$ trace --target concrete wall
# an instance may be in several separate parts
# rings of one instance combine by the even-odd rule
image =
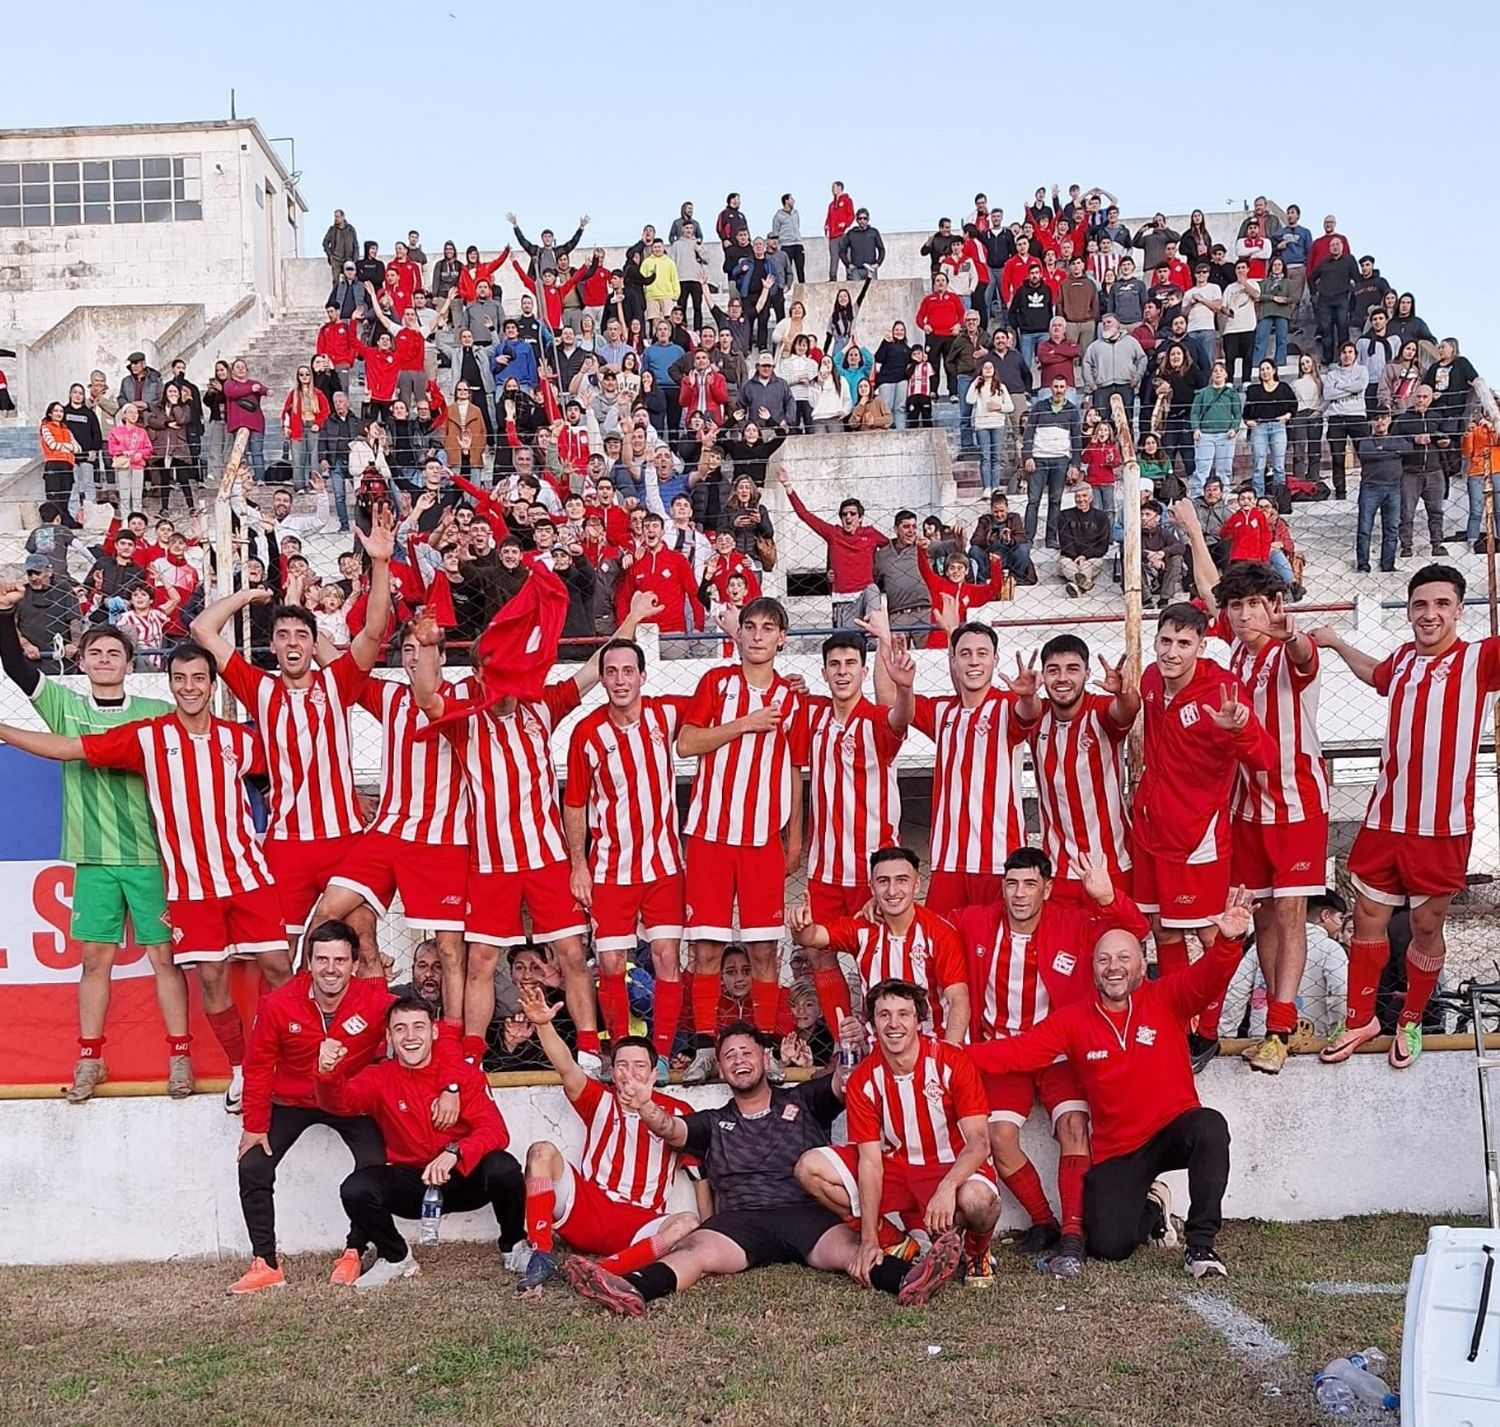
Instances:
[[[1299,1056],[1276,1081],[1256,1076],[1237,1063],[1215,1062],[1199,1082],[1205,1102],[1222,1110],[1231,1125],[1233,1168],[1225,1211],[1231,1217],[1297,1221],[1378,1212],[1476,1213],[1484,1202],[1473,1056],[1451,1052],[1429,1054],[1411,1072],[1395,1075],[1380,1056],[1361,1056],[1334,1070]],[[99,1099],[79,1110],[58,1100],[0,1102],[0,1264],[57,1264],[244,1255],[248,1250],[238,1203],[234,1153],[241,1122],[224,1114],[219,1096],[206,1094],[182,1103],[159,1098]],[[281,1166],[277,1197],[279,1242],[284,1251],[334,1250],[344,1240],[337,1185],[351,1167],[347,1153],[332,1132],[314,1128]],[[556,1087],[496,1091],[517,1155],[536,1139],[549,1139],[577,1152],[579,1127]],[[1022,1139],[1049,1186],[1055,1183],[1055,1146],[1035,1114]],[[487,1211],[447,1219],[443,1232],[452,1237],[492,1239],[495,1225]],[[722,1088],[682,1092],[697,1106],[723,1103]],[[1184,1175],[1170,1176],[1181,1213],[1187,1199]],[[686,1184],[679,1183],[673,1207],[692,1207]],[[1016,1222],[1015,1206],[1006,1198],[1006,1223]]]

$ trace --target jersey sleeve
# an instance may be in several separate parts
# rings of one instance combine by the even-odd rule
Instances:
[[[945,921],[940,921],[931,929],[930,936],[931,955],[938,987],[945,987],[967,982],[968,968],[962,942],[956,930]]]
[[[547,685],[544,691],[542,701],[547,711],[551,726],[555,728],[556,724],[580,705],[582,696],[575,678],[569,678],[559,682]]]
[[[1013,748],[1028,741],[1040,726],[1041,710],[1034,718],[1027,720],[1022,717],[1019,710],[1020,704],[1019,698],[1008,691],[1003,691],[1000,696],[1001,701],[1007,710],[1007,733],[1009,746]]]
[[[371,682],[371,671],[362,668],[354,658],[352,653],[346,650],[324,671],[331,677],[346,706],[358,701]]]
[[[68,733],[72,724],[69,714],[79,696],[44,674],[39,673],[37,684],[30,696],[32,705],[49,730],[58,733]]]
[[[262,681],[271,677],[267,672],[254,667],[235,649],[224,663],[221,674],[225,684],[244,707],[253,710],[256,705],[256,695]]]
[[[681,1117],[686,1128],[686,1139],[682,1151],[701,1163],[707,1159],[710,1150],[712,1137],[711,1127],[714,1111],[705,1110],[686,1114]]]
[[[1321,656],[1317,644],[1308,639],[1312,657],[1306,668],[1299,668],[1288,656],[1286,660],[1289,676],[1293,687],[1299,690],[1307,688],[1319,677],[1321,663]],[[1500,677],[1500,663],[1496,664],[1496,674]],[[1500,687],[1496,684],[1490,684],[1485,687]],[[1499,646],[1500,641],[1493,641]]]
[[[605,1093],[603,1086],[592,1076],[586,1076],[582,1087],[577,1097],[570,1100],[572,1106],[582,1120],[588,1122],[596,1111]]]
[[[356,698],[357,704],[377,719],[383,719],[392,700],[399,696],[401,690],[409,686],[395,684],[393,681],[370,678]]]
[[[888,706],[881,706],[872,721],[874,732],[877,755],[883,763],[890,763],[897,756],[905,741],[905,730],[898,734],[891,729],[891,720],[894,710]]]
[[[1383,697],[1388,697],[1393,676],[1396,659],[1402,651],[1399,650],[1377,664],[1372,673],[1372,684],[1376,691]]]
[[[969,1054],[961,1048],[944,1046],[940,1052],[948,1062],[954,1113],[959,1119],[978,1117],[987,1119],[989,1112],[988,1099],[978,1070]]]
[[[592,779],[592,768],[588,757],[587,748],[591,725],[587,720],[574,727],[570,740],[566,768],[566,780],[563,792],[564,806],[579,808],[587,807],[589,790]]]
[[[852,1144],[879,1143],[882,1138],[879,1116],[874,1103],[871,1087],[872,1076],[855,1071],[846,1088],[847,1130],[848,1141]]]
[[[666,695],[656,697],[655,702],[662,714],[667,727],[669,738],[674,739],[685,721],[685,712],[690,702],[690,695]]]
[[[138,736],[139,724],[124,724],[103,732],[81,736],[81,744],[86,761],[94,768],[111,768],[137,772],[144,771],[144,758]]]
[[[1479,663],[1479,677],[1482,690],[1486,692],[1500,689],[1500,638],[1488,637],[1481,641],[1481,647]]]
[[[929,738],[934,738],[936,722],[937,699],[928,695],[916,695],[912,725]]]
[[[721,688],[721,671],[712,670],[702,675],[694,692],[688,700],[681,713],[681,723],[703,728],[712,727],[716,722],[722,705]]]
[[[803,696],[794,693],[791,697],[791,707],[789,715],[783,720],[783,731],[793,766],[800,769],[808,766],[810,755],[810,725],[807,702]]]
[[[859,949],[859,931],[862,924],[856,919],[844,917],[832,919],[824,928],[829,940],[828,950],[857,957]]]

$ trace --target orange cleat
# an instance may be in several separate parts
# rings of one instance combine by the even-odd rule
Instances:
[[[278,1267],[272,1268],[263,1258],[255,1257],[246,1272],[225,1291],[231,1296],[252,1294],[266,1289],[283,1288],[287,1285],[283,1271]]]
[[[328,1281],[330,1286],[352,1286],[363,1270],[360,1252],[352,1247],[345,1249],[335,1261]]]

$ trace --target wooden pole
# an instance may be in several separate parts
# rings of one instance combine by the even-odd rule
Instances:
[[[237,432],[229,451],[215,498],[215,557],[216,563],[215,598],[223,598],[233,593],[236,562],[236,544],[234,536],[231,497],[245,457],[250,431],[243,428]],[[220,680],[220,713],[225,718],[233,716],[232,696]]]
[[[1138,687],[1142,672],[1142,612],[1140,525],[1140,471],[1133,435],[1122,398],[1117,394],[1111,397],[1110,411],[1122,457],[1122,583],[1124,595],[1125,625],[1124,634],[1127,677]],[[1139,780],[1143,758],[1140,720],[1130,732],[1127,748],[1127,782],[1133,788]]]

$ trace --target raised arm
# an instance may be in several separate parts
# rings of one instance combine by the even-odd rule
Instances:
[[[359,667],[368,672],[375,667],[386,640],[391,610],[390,563],[394,545],[394,517],[389,505],[381,504],[372,512],[372,528],[368,534],[356,527],[356,537],[371,559],[370,580],[364,625],[350,643],[350,654]]]
[[[1313,643],[1320,648],[1330,649],[1340,657],[1357,679],[1371,687],[1375,687],[1375,672],[1382,661],[1378,660],[1349,644],[1330,627],[1324,626],[1313,629],[1309,635]]]
[[[1185,497],[1172,503],[1169,513],[1172,521],[1187,540],[1190,552],[1191,570],[1194,584],[1211,622],[1217,616],[1218,608],[1212,592],[1219,579],[1219,572],[1210,552],[1193,502]]]
[[[54,761],[82,761],[85,757],[82,739],[48,732],[23,729],[0,723],[0,741],[27,753]]]
[[[537,1041],[555,1071],[559,1074],[563,1088],[570,1101],[576,1100],[583,1092],[588,1079],[552,1023],[563,1004],[548,1005],[541,987],[527,986],[518,990],[519,1009],[535,1030]]]
[[[263,587],[240,589],[207,605],[192,622],[190,629],[191,638],[214,656],[217,665],[221,671],[235,651],[235,646],[222,632],[240,611],[254,604],[270,603],[274,599],[271,591]]]
[[[379,304],[377,292],[367,280],[363,285],[370,297],[370,314],[394,337],[400,329],[398,325],[384,311]]]
[[[419,647],[411,679],[411,687],[419,709],[430,719],[440,719],[446,710],[446,702],[441,691],[441,671],[438,645],[442,636],[439,627],[431,615],[425,615],[412,627],[412,635]]]
[[[661,611],[662,606],[653,592],[638,589],[632,596],[626,614],[619,624],[613,638],[628,640],[633,638],[640,624],[651,622]],[[586,694],[599,682],[602,645],[579,670],[573,678],[581,695]]]

